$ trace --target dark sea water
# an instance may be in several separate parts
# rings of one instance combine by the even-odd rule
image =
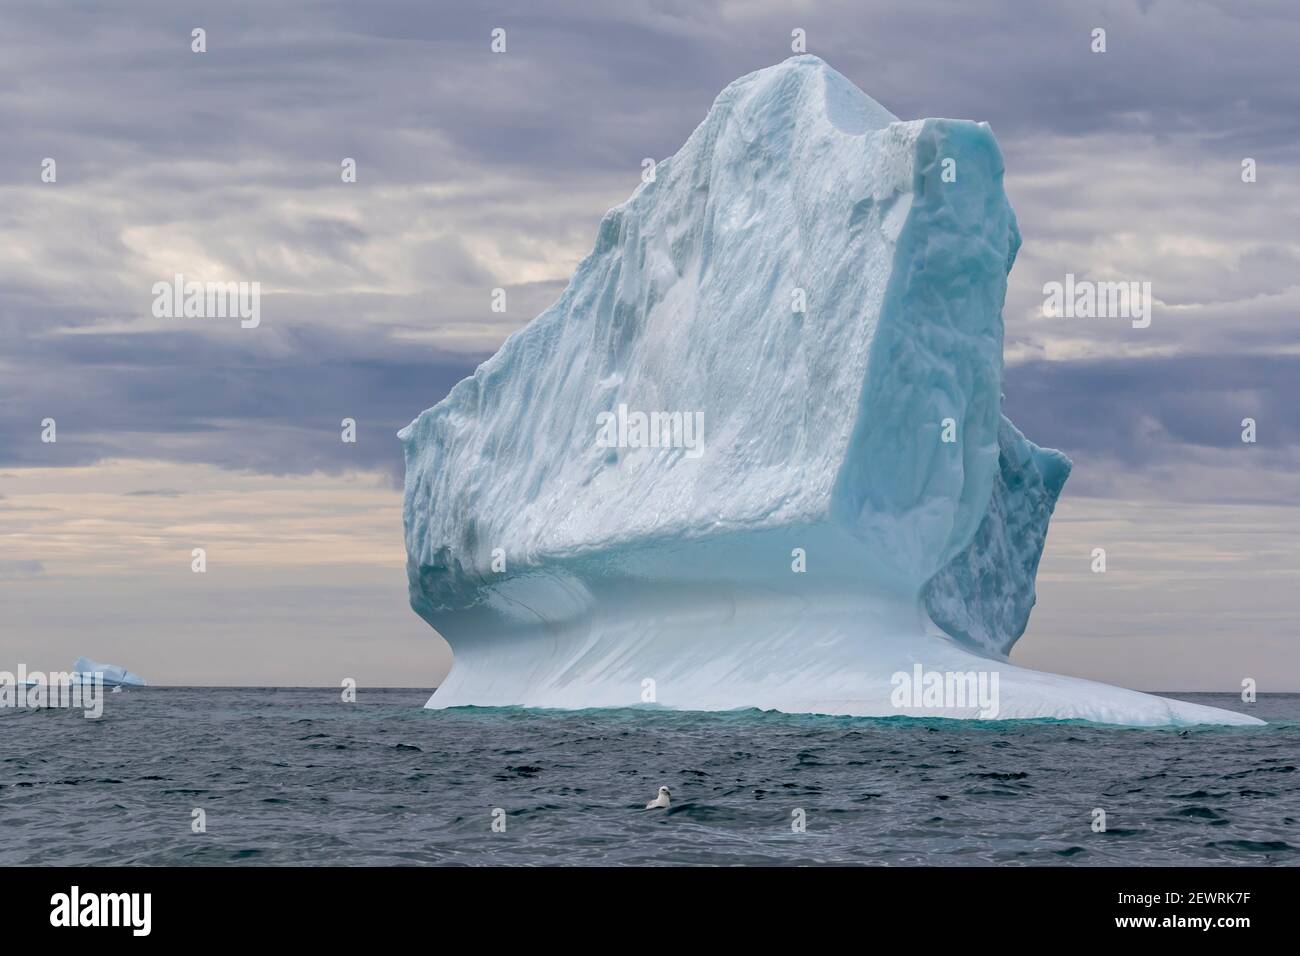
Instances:
[[[1300,695],[1264,695],[1249,711],[1273,723],[1264,728],[1137,730],[1064,723],[831,718],[753,712],[710,714],[636,710],[565,713],[505,709],[423,710],[427,690],[360,690],[357,704],[343,704],[338,689],[148,689],[108,696],[102,720],[51,710],[0,710],[0,864],[944,864],[1098,865],[1300,864]],[[1229,710],[1245,708],[1233,695],[1176,695]],[[662,783],[672,788],[670,811],[641,810]],[[1107,833],[1090,831],[1095,807],[1106,810]],[[195,808],[206,813],[206,833],[191,832]],[[504,810],[505,832],[492,832],[493,808]],[[806,833],[791,829],[797,809],[806,817]]]

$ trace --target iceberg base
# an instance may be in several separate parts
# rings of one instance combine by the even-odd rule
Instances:
[[[580,709],[654,704],[673,709],[716,711],[751,708],[845,716],[1079,720],[1128,726],[1259,725],[1264,722],[1246,715],[1070,677],[1031,670],[973,652],[937,629],[914,599],[884,593],[861,596],[831,590],[764,584],[655,585],[632,581],[594,586],[567,575],[534,575],[504,587],[475,608],[430,618],[440,632],[473,638],[454,645],[456,664],[426,706],[436,709],[472,705]],[[922,674],[983,676],[986,697],[966,696],[931,699],[917,685],[915,696],[900,696],[900,685],[910,687],[919,665]]]

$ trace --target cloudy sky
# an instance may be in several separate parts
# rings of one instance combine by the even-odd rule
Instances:
[[[1300,592],[1300,237],[1300,11],[1291,0],[1067,3],[925,0],[907,3],[630,2],[614,3],[194,3],[140,0],[128,4],[10,3],[0,14],[0,490],[0,668],[65,668],[79,654],[121,663],[161,683],[435,685],[450,664],[447,646],[406,607],[398,430],[555,298],[593,241],[600,216],[636,188],[643,158],[671,156],[731,79],[786,58],[795,27],[824,59],[902,119],[941,116],[989,121],[1006,155],[1006,185],[1025,239],[1008,291],[1006,410],[1029,437],[1075,459],[1040,572],[1039,607],[1012,660],[1145,689],[1235,689],[1249,675],[1265,690],[1300,690],[1297,596]],[[1043,285],[1065,277],[1150,281],[1156,305],[1149,329],[1120,320],[1043,318]],[[253,330],[234,321],[153,318],[153,284],[178,273],[199,280],[260,281],[262,324]],[[1107,548],[1107,574],[1091,573],[1092,548]],[[490,311],[492,288],[509,290],[507,313]],[[207,549],[207,573],[190,572],[192,548]],[[339,422],[356,419],[358,442],[341,443]],[[491,53],[490,33],[507,30],[507,53]],[[1241,442],[1244,417],[1257,420],[1258,442]],[[343,158],[356,159],[357,182],[341,182]],[[207,53],[191,52],[193,29],[205,29]],[[1106,29],[1106,53],[1090,50],[1096,27]],[[45,418],[56,420],[57,442],[41,441]],[[1242,182],[1243,159],[1255,160],[1257,181]],[[42,181],[44,159],[55,159],[55,182]]]

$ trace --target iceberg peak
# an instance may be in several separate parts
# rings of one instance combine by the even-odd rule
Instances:
[[[775,126],[801,115],[826,123],[844,135],[859,136],[871,130],[878,130],[898,121],[897,117],[820,58],[811,54],[798,54],[772,66],[755,71],[732,82],[716,98],[708,116],[719,110],[740,115],[758,116],[765,127]],[[710,124],[707,117],[702,127]]]

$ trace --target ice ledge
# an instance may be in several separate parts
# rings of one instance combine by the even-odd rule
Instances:
[[[1128,726],[1263,725],[1255,717],[1075,678],[1036,671],[973,652],[934,630],[914,604],[887,594],[847,596],[837,587],[810,581],[782,589],[691,580],[645,584],[637,573],[616,582],[604,574],[597,582],[560,572],[536,575],[502,589],[476,611],[456,616],[456,626],[494,635],[458,646],[454,668],[426,705],[435,709],[462,706],[518,706],[561,709],[622,708],[652,703],[669,709],[715,711],[753,708],[786,712],[869,717],[939,717],[963,719],[1060,719]],[[928,699],[922,691],[929,677],[992,689],[992,698]]]

